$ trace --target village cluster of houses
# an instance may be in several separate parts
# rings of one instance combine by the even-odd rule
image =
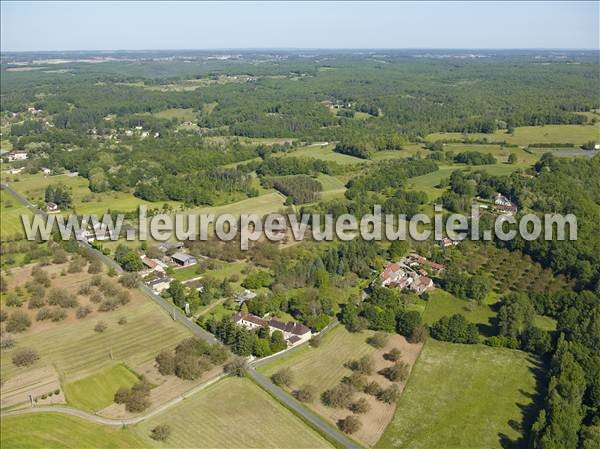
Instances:
[[[418,294],[421,294],[433,288],[434,284],[425,268],[438,273],[445,269],[444,265],[429,260],[423,256],[413,253],[397,262],[388,264],[380,276],[380,281],[382,286],[390,288],[397,288],[401,290],[411,290]]]
[[[246,328],[250,330],[255,330],[265,326],[268,326],[271,335],[274,331],[281,331],[289,348],[303,343],[307,341],[311,338],[312,334],[311,330],[306,326],[300,323],[290,322],[285,323],[274,318],[266,320],[252,314],[245,314],[238,312],[232,316],[233,321],[238,325]]]
[[[169,288],[172,279],[166,274],[166,268],[170,265],[178,267],[185,267],[197,264],[197,259],[193,256],[183,251],[183,242],[165,242],[158,246],[159,250],[166,254],[161,260],[154,258],[150,258],[144,255],[141,259],[146,269],[141,273],[145,283],[156,292],[160,293]],[[167,256],[166,252],[176,250],[171,256]]]

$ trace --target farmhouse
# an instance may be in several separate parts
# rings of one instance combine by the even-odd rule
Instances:
[[[409,266],[413,267],[414,266],[425,266],[429,267],[432,271],[439,272],[445,270],[445,265],[441,264],[431,261],[424,257],[415,253],[412,253],[405,259]]]
[[[434,287],[433,280],[430,278],[426,276],[421,276],[411,285],[411,289],[412,289],[418,294],[420,294]]]
[[[511,201],[505,196],[499,193],[497,193],[494,202],[494,204],[498,206],[499,205],[504,205],[508,206],[512,205]]]
[[[236,303],[240,305],[247,301],[251,300],[257,296],[257,294],[247,289],[242,292],[234,294],[234,299]]]
[[[496,205],[496,209],[497,211],[509,214],[513,214],[518,212],[518,210],[517,206],[511,205]]]
[[[235,323],[251,330],[255,330],[264,326],[268,326],[271,333],[277,330],[282,332],[289,347],[300,344],[309,340],[312,334],[311,330],[303,324],[292,322],[285,323],[279,320],[273,318],[269,320],[265,320],[252,314],[243,314],[238,312],[231,317]]]
[[[23,151],[13,151],[8,154],[8,158],[9,162],[26,160],[28,157],[27,152]]]
[[[434,287],[433,280],[427,276],[425,271],[421,269],[415,271],[411,266],[418,268],[419,264],[412,262],[412,266],[410,261],[406,258],[399,262],[389,264],[381,274],[381,285],[385,287],[402,289],[410,289],[419,294]]]
[[[445,248],[453,246],[457,246],[460,242],[457,240],[453,240],[447,237],[445,237],[440,240],[439,241],[439,245],[443,248]]]
[[[149,287],[155,292],[160,293],[169,288],[171,279],[162,272],[156,272],[145,280],[145,284]]]
[[[160,261],[156,259],[149,258],[145,255],[141,257],[141,259],[146,268],[147,272],[164,272],[166,265],[164,264]]]
[[[186,253],[178,252],[171,256],[172,261],[179,265],[180,266],[189,266],[193,265],[197,263],[197,259],[191,255]]]

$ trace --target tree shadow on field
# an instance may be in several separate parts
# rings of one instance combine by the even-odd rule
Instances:
[[[531,356],[527,359],[532,365],[529,369],[534,375],[536,382],[535,392],[528,392],[520,388],[518,391],[523,398],[528,400],[526,404],[520,403],[516,405],[520,408],[522,418],[520,422],[516,420],[512,419],[508,421],[508,425],[514,430],[520,433],[520,437],[516,439],[512,439],[502,432],[498,433],[499,441],[503,449],[530,449],[531,428],[536,419],[538,414],[544,403],[545,391],[545,373],[546,367],[544,362],[536,357]]]

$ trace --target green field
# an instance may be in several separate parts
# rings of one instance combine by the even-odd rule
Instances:
[[[500,299],[497,293],[492,292],[488,294],[483,304],[479,305],[473,301],[460,299],[449,293],[439,288],[430,292],[429,298],[422,307],[422,301],[408,308],[422,312],[423,321],[430,325],[444,316],[450,316],[454,314],[462,314],[469,321],[477,325],[482,335],[487,336],[495,335],[496,331],[494,321],[496,314],[494,306]],[[546,331],[552,331],[556,329],[556,320],[546,316],[538,315],[534,315],[534,325]]]
[[[351,156],[335,152],[334,149],[335,145],[330,144],[328,145],[312,145],[298,149],[288,153],[283,153],[281,157],[291,156],[292,157],[309,157],[338,163],[343,165],[365,163],[365,160]]]
[[[489,305],[497,301],[497,296],[493,294],[488,295],[486,303],[479,305],[472,301],[462,300],[447,292],[438,288],[430,292],[423,315],[423,321],[428,324],[431,324],[444,316],[449,316],[458,313],[464,315],[467,320],[478,325],[481,331],[485,334],[491,333],[491,319],[497,315]]]
[[[252,198],[221,206],[203,207],[189,210],[188,213],[207,214],[215,214],[215,218],[223,214],[231,214],[237,218],[242,214],[254,214],[262,215],[275,212],[284,207],[285,197],[278,193],[272,192]]]
[[[440,342],[430,339],[426,344],[410,378],[407,388],[401,397],[394,418],[377,444],[378,448],[460,449],[501,448],[510,447],[522,437],[520,429],[524,419],[524,410],[532,406],[532,397],[536,392],[536,376],[537,362],[524,352],[476,345],[462,345]],[[524,444],[516,447],[528,447]]]
[[[155,116],[160,118],[169,119],[175,119],[183,121],[192,121],[196,119],[196,114],[192,108],[172,108],[168,109],[152,114]]]
[[[291,353],[260,366],[257,371],[268,377],[284,367],[289,367],[293,373],[296,385],[301,385],[305,383],[313,383],[322,391],[337,385],[342,377],[348,374],[348,369],[343,366],[348,360],[357,359],[364,355],[373,353],[375,349],[366,343],[367,337],[372,334],[372,330],[359,333],[350,333],[343,326],[339,325],[334,328],[324,337],[320,346],[316,349],[306,345]]]
[[[135,374],[122,364],[116,364],[92,375],[73,382],[65,383],[63,387],[69,405],[85,410],[96,411],[103,409],[113,403],[115,393],[121,387],[131,387],[139,380]]]
[[[187,399],[169,410],[137,425],[134,430],[147,446],[179,448],[284,448],[288,449],[299,448],[313,449],[332,447],[329,443],[290,412],[249,380],[240,378],[226,378]],[[170,425],[172,432],[166,445],[158,444],[149,438],[150,430],[161,423]]]
[[[503,141],[524,146],[535,143],[565,143],[582,144],[591,140],[596,141],[600,140],[600,123],[595,125],[553,125],[521,127],[515,128],[514,135],[508,134],[504,131],[497,131],[491,134],[475,133],[466,135],[471,139],[482,139],[486,138],[490,141]],[[463,139],[463,133],[435,133],[427,136],[427,141]]]
[[[21,218],[21,214],[33,215],[30,210],[21,203],[9,193],[0,189],[0,238],[4,239],[18,234],[24,236],[24,233]]]
[[[144,447],[144,443],[130,430],[116,427],[110,427],[91,423],[82,419],[58,413],[41,413],[39,414],[5,417],[1,421],[1,442],[2,449],[96,449],[100,448],[107,449],[130,449]]]
[[[471,166],[467,166],[463,164],[445,165],[440,165],[437,171],[409,179],[407,186],[409,190],[417,190],[424,191],[430,199],[435,199],[443,194],[444,190],[435,187],[440,184],[441,180],[450,176],[452,172],[457,170],[470,171],[482,170],[492,175],[498,176],[509,175],[515,171],[534,164],[533,163],[524,165],[518,164],[512,165],[501,163],[491,165]]]
[[[40,173],[32,175],[19,175],[12,177],[11,182],[15,177],[18,181],[8,183],[12,188],[29,199],[32,203],[37,204],[43,203],[45,190],[48,185],[62,184],[71,188],[74,208],[78,214],[103,214],[110,209],[120,211],[132,211],[142,204],[146,204],[148,208],[161,208],[166,202],[176,208],[180,206],[178,202],[167,201],[152,203],[136,197],[131,193],[119,192],[94,193],[89,189],[88,180],[82,177],[77,176],[59,175],[46,177]]]
[[[171,320],[164,311],[149,298],[144,296],[143,301],[135,301],[113,312],[104,312],[96,316],[70,322],[63,325],[54,326],[39,332],[31,331],[23,335],[16,335],[17,343],[16,347],[9,350],[3,350],[0,365],[3,380],[19,374],[28,368],[17,368],[11,361],[11,355],[16,349],[26,347],[35,348],[41,357],[34,367],[52,364],[66,380],[77,379],[113,365],[119,360],[134,368],[154,358],[162,349],[174,346],[189,335],[188,331],[182,326]],[[109,327],[102,334],[92,330],[99,320],[105,321]],[[126,316],[128,321],[124,326],[117,323],[121,316]]]

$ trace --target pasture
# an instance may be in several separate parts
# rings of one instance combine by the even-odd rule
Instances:
[[[99,447],[115,449],[130,449],[144,447],[144,443],[129,428],[110,427],[91,423],[82,419],[59,413],[40,413],[20,416],[3,417],[0,421],[1,429],[1,444],[3,449],[98,449]]]
[[[330,444],[293,414],[248,379],[242,378],[226,378],[193,395],[167,411],[137,425],[133,429],[146,447],[166,447],[148,437],[151,429],[160,424],[168,424],[172,430],[168,443],[168,447],[187,448],[199,447],[224,449],[245,447],[264,448],[284,448],[288,449],[303,448],[307,449],[330,448]]]
[[[469,139],[486,139],[491,142],[496,142],[505,141],[509,143],[525,146],[536,143],[563,143],[582,144],[591,140],[597,142],[600,138],[600,123],[593,125],[556,125],[534,126],[519,127],[514,129],[514,135],[509,134],[502,129],[490,134],[476,133],[466,134]],[[431,142],[439,140],[462,140],[466,135],[461,133],[434,133],[429,135],[425,138]]]
[[[404,392],[399,401],[394,418],[377,444],[376,448],[454,449],[475,448],[498,449],[509,447],[527,447],[522,429],[534,407],[534,396],[537,392],[538,362],[528,354],[518,351],[499,348],[491,348],[481,345],[464,345],[441,342],[429,339],[424,348]]]
[[[92,375],[72,382],[65,383],[63,387],[69,405],[81,409],[94,412],[108,406],[113,403],[115,393],[121,387],[131,388],[138,380],[135,374],[122,364],[116,364]]]

